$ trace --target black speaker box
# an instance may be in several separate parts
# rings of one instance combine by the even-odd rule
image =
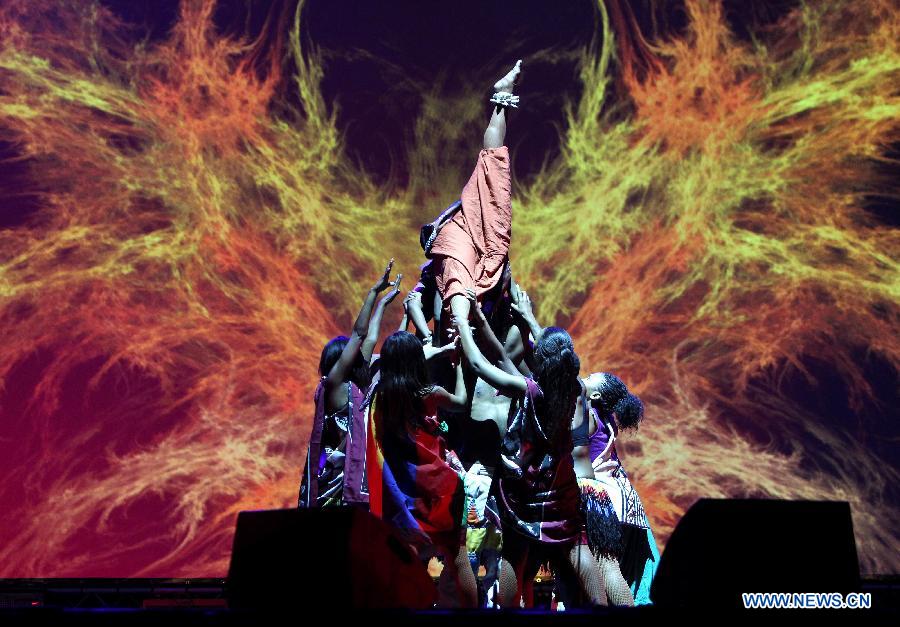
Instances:
[[[393,535],[389,526],[360,508],[335,508],[331,509],[293,509],[239,512],[227,582],[229,607],[261,609],[293,607],[324,608],[431,608],[435,597],[435,586],[425,567],[402,542]]]
[[[665,548],[651,590],[651,595],[656,605],[671,607],[742,607],[741,592],[851,592],[860,590],[859,567],[849,503],[843,502],[795,501],[752,499],[738,500],[701,499],[689,509],[677,525]]]

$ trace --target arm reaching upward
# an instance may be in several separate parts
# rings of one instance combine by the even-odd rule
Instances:
[[[463,374],[461,360],[458,360],[455,370],[456,377],[454,393],[450,393],[440,386],[435,386],[433,393],[437,395],[438,403],[439,407],[444,407],[452,409],[465,409],[468,399]]]
[[[485,355],[490,362],[497,365],[506,372],[517,376],[519,372],[507,354],[504,346],[499,340],[488,322],[482,310],[477,302],[475,293],[471,290],[467,290],[467,295],[474,313],[473,318],[475,328],[478,332],[485,351]]]
[[[530,342],[523,338],[523,334],[518,324],[513,324],[509,329],[506,339],[504,343],[504,347],[509,359],[523,376],[531,376],[533,363],[533,347]],[[527,338],[528,331],[526,326],[525,333]],[[523,327],[525,323],[521,323]]]
[[[533,350],[533,344],[527,339],[530,333],[536,342],[540,339],[543,330],[533,313],[532,302],[525,291],[517,286],[512,292],[513,296],[512,311],[516,319],[516,325],[519,329],[522,350],[525,364],[529,371],[533,372],[536,367]]]
[[[511,308],[526,325],[535,342],[539,340],[543,330],[533,313],[532,301],[524,290],[517,290],[518,298],[514,298]]]
[[[424,313],[422,303],[422,294],[414,288],[407,296],[404,301],[405,306],[409,317],[418,332],[423,338],[425,342],[429,342],[432,334]]]
[[[388,263],[381,278],[369,291],[365,301],[354,323],[353,330],[353,335],[363,338],[367,333],[369,321],[375,301],[379,293],[393,285],[390,281],[390,275],[394,261],[393,257]]]
[[[462,348],[464,353],[476,375],[495,388],[505,394],[511,396],[524,393],[526,389],[526,379],[520,375],[513,375],[492,365],[484,356],[478,348],[467,320],[455,315],[453,321],[459,335]]]
[[[396,280],[389,284],[394,288],[380,300],[376,308],[369,321],[367,334],[361,345],[361,351],[364,358],[367,362],[370,361],[372,354],[377,343],[384,311],[400,292],[400,285],[403,274],[398,274]]]
[[[361,349],[364,336],[367,332],[369,320],[376,297],[381,291],[394,284],[388,280],[393,264],[393,258],[387,265],[383,276],[369,291],[358,315],[348,341],[339,358],[327,375],[325,382],[326,392],[330,394],[348,380],[357,354]]]

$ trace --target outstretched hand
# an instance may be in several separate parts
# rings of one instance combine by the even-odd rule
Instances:
[[[423,349],[426,361],[429,361],[435,358],[445,357],[450,357],[452,363],[455,365],[459,354],[459,338],[455,337],[452,342],[442,346],[436,347],[429,343],[423,344]]]
[[[463,327],[467,328],[471,332],[473,327],[469,326],[469,321],[468,319],[457,314],[453,314],[451,318],[452,327],[450,333],[452,338],[453,334],[458,335]]]
[[[510,309],[523,319],[529,318],[533,316],[532,302],[526,291],[519,289],[518,292],[518,298],[514,293]]]
[[[386,306],[390,304],[400,292],[400,284],[402,280],[403,275],[398,273],[396,280],[388,282],[386,287],[389,286],[394,288],[382,298],[382,303]]]
[[[380,280],[373,286],[373,290],[378,294],[394,284],[395,283],[390,281],[390,275],[395,260],[392,257],[386,266],[384,273]]]
[[[470,304],[470,311],[473,312],[473,320],[475,328],[480,328],[487,324],[487,320],[477,300],[476,293],[472,290],[467,288],[465,291],[466,292],[466,296]]]

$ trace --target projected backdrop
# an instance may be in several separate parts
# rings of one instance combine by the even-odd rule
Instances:
[[[0,11],[0,576],[223,576],[237,510],[295,505],[321,345],[348,328],[365,290],[389,256],[410,277],[419,265],[418,226],[458,196],[479,146],[491,83],[517,58],[525,58],[521,109],[511,118],[509,136],[514,172],[513,273],[535,300],[541,321],[570,327],[585,368],[618,372],[646,402],[646,421],[622,451],[662,542],[696,497],[756,496],[850,500],[865,573],[899,571],[896,403],[900,282],[896,165],[900,110],[900,9],[890,0],[551,3],[259,2],[188,0],[155,3],[6,0]]]

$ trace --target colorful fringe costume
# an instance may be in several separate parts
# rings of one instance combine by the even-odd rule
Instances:
[[[604,422],[592,407],[597,423],[597,430],[590,438],[590,449],[592,462],[602,455],[605,459],[615,462],[609,471],[594,474],[610,496],[614,510],[621,524],[623,547],[619,560],[622,573],[633,593],[636,605],[651,604],[650,588],[658,566],[660,557],[650,525],[640,498],[618,458],[610,431],[614,429],[611,416]]]

